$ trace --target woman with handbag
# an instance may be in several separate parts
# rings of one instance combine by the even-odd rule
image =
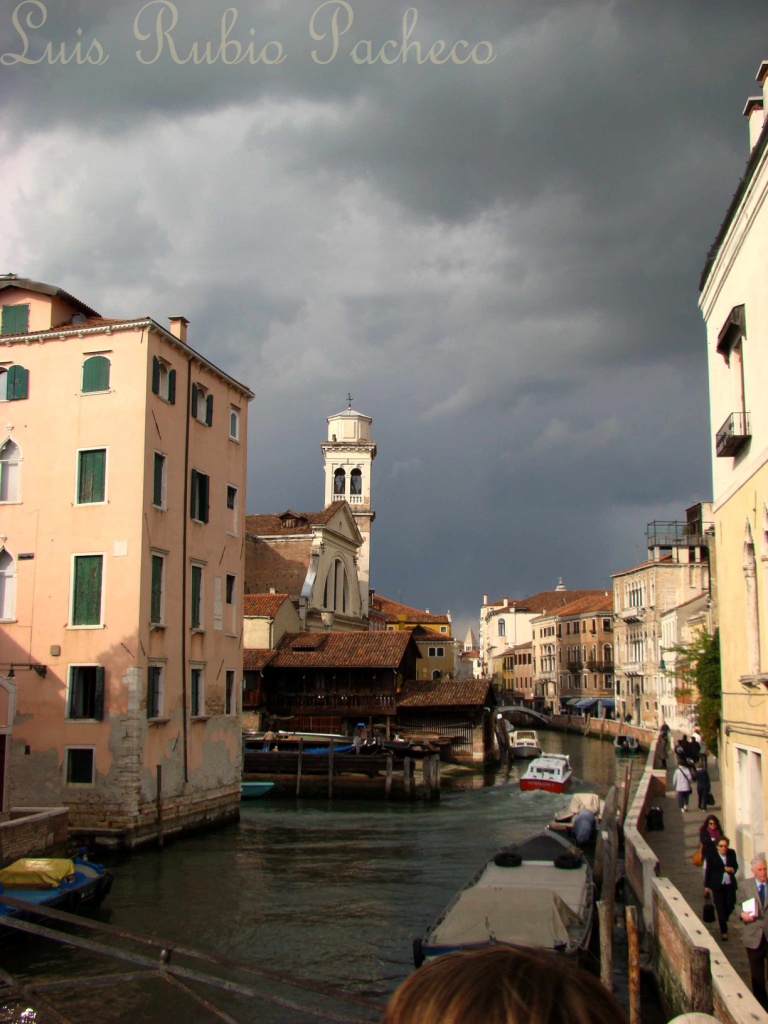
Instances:
[[[681,811],[686,812],[688,808],[688,803],[692,790],[692,775],[690,769],[680,761],[673,775],[672,784],[677,792],[678,802]]]
[[[728,919],[733,911],[736,901],[738,863],[735,852],[730,847],[728,837],[721,834],[714,848],[710,845],[705,849],[704,880],[704,896],[711,895],[715,907],[722,940],[726,941],[728,937]]]

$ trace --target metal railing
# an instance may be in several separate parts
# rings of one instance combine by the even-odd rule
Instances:
[[[727,418],[716,434],[716,457],[729,457],[737,454],[744,446],[751,437],[749,418],[749,412],[733,412]]]

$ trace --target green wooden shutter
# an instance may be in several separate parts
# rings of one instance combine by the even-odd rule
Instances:
[[[27,399],[28,395],[28,387],[29,371],[22,366],[14,364],[7,370],[7,389],[6,396],[8,401]]]
[[[16,305],[2,306],[2,323],[1,327],[2,335],[14,335],[28,332],[29,326],[29,304],[20,304]]]
[[[213,395],[209,394],[206,399],[206,412],[205,421],[208,426],[212,426],[213,414]]]
[[[206,524],[209,520],[209,477],[204,474],[200,474],[200,520]]]
[[[153,355],[152,372],[152,380],[151,389],[154,394],[159,394],[160,378],[160,363],[157,357]]]
[[[197,519],[198,486],[198,474],[196,470],[192,470],[191,473],[190,498],[190,518]]]
[[[110,362],[108,357],[97,355],[84,360],[82,371],[82,393],[104,391],[109,390],[110,370]]]
[[[191,391],[191,413],[192,417],[197,418],[198,400],[198,389],[196,384],[193,384]]]
[[[105,448],[80,452],[79,459],[78,504],[86,503],[103,502],[105,498],[105,472],[106,452]]]
[[[100,555],[75,556],[74,577],[73,612],[72,619],[73,625],[99,625],[101,620],[102,563],[104,557]]]
[[[151,597],[150,620],[152,624],[162,623],[162,611],[163,575],[164,561],[161,555],[152,555],[151,588]]]
[[[201,619],[200,618],[201,587],[202,581],[202,569],[198,566],[193,566],[191,576],[191,627],[195,629],[199,628]]]
[[[176,371],[172,369],[168,371],[168,400],[170,404],[175,404],[176,390]]]
[[[104,714],[104,666],[97,666],[95,674],[93,718],[99,720],[103,720]]]
[[[147,718],[153,718],[158,717],[160,712],[159,700],[160,692],[159,694],[160,666],[149,666],[147,672]]]
[[[163,502],[163,482],[165,457],[158,453],[154,453],[153,495],[153,504],[162,508]]]

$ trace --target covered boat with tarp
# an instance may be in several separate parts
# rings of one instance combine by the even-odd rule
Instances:
[[[450,952],[475,949],[497,944],[532,947],[573,955],[585,948],[590,938],[593,915],[593,889],[592,870],[583,852],[557,833],[546,831],[534,835],[519,844],[502,849],[481,869],[453,899],[421,939],[414,941],[414,961],[417,967],[423,962]]]
[[[25,917],[33,916],[35,907],[53,908],[71,912],[75,912],[97,906],[107,897],[112,885],[112,874],[101,865],[89,861],[84,849],[72,858],[23,858],[0,870],[0,931],[4,919],[16,916]],[[29,909],[9,905],[2,900],[4,895],[29,905]]]

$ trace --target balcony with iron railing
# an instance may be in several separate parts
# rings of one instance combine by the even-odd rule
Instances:
[[[697,521],[698,522],[676,521],[653,521],[647,525],[646,534],[648,548],[700,547],[705,545],[704,531],[714,524]]]
[[[749,412],[735,412],[730,414],[716,434],[716,457],[731,457],[738,454],[751,438],[749,418]]]
[[[567,667],[569,672],[573,673],[577,673],[583,671],[584,667],[584,662],[580,659],[575,660],[567,662]]]
[[[612,660],[598,659],[591,659],[587,661],[587,667],[589,671],[596,672],[604,672],[606,673],[614,671],[614,664]]]

